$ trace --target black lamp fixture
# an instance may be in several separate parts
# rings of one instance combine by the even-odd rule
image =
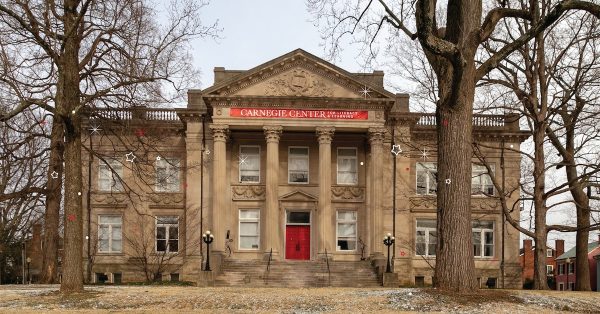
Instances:
[[[207,247],[207,258],[204,271],[211,271],[210,266],[210,251],[209,246],[210,248],[210,243],[212,243],[214,239],[214,235],[209,231],[206,231],[202,236],[203,242],[206,243]]]
[[[394,244],[395,242],[395,237],[392,236],[391,233],[389,233],[384,237],[383,242],[385,246],[386,244],[387,248],[388,257],[387,260],[386,273],[391,273],[390,253],[390,246]]]

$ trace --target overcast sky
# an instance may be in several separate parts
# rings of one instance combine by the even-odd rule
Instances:
[[[195,63],[202,71],[201,85],[203,89],[212,85],[213,81],[213,68],[218,66],[228,69],[248,69],[296,49],[301,48],[323,58],[323,49],[318,45],[321,41],[318,29],[311,23],[311,17],[307,11],[304,0],[213,0],[202,13],[206,25],[218,19],[222,30],[221,39],[213,40],[199,40],[193,45]],[[351,72],[356,72],[359,68],[352,55],[352,50],[348,50],[335,64]]]

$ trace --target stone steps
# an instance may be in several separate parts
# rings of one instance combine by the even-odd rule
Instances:
[[[258,260],[243,261],[239,260],[226,260],[223,265],[223,272],[215,278],[215,286],[222,286],[302,287],[322,287],[326,286],[345,287],[376,287],[381,286],[381,280],[377,275],[375,269],[366,261],[349,262],[335,261],[330,261],[330,276],[328,272],[326,263],[322,261],[272,261],[268,274],[266,270],[267,262]]]

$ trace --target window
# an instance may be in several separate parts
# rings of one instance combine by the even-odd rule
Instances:
[[[489,221],[473,221],[472,226],[474,253],[474,257],[490,257],[494,256],[494,237],[493,222]]]
[[[437,188],[437,163],[417,163],[416,168],[416,193],[420,195],[435,195]]]
[[[289,147],[288,162],[288,183],[309,183],[309,147]]]
[[[485,194],[494,195],[494,187],[490,176],[487,171],[487,169],[484,165],[474,164],[472,166],[472,195],[479,194]],[[494,172],[494,166],[490,165],[490,166]]]
[[[111,281],[115,284],[121,284],[122,282],[122,273],[115,273],[111,274],[113,275],[113,281]]]
[[[108,281],[108,275],[107,275],[104,273],[96,273],[96,283],[103,284],[107,283]]]
[[[173,282],[179,282],[180,278],[179,280],[179,273],[171,273],[170,276],[170,281]]]
[[[174,253],[178,252],[178,216],[157,216],[156,219],[156,252]]]
[[[574,291],[574,285],[575,283],[574,282],[570,282],[569,284],[571,292],[572,291]]]
[[[415,286],[418,287],[424,287],[425,285],[424,278],[426,277],[422,276],[415,276]]]
[[[180,192],[180,160],[173,158],[163,158],[156,161],[156,185],[155,190],[158,192]]]
[[[100,160],[98,175],[98,190],[101,191],[118,192],[123,190],[121,179],[123,176],[123,165],[118,160],[114,159],[107,159],[106,162]]]
[[[547,274],[549,275],[553,275],[553,266],[551,265],[546,265],[547,270]]]
[[[568,268],[569,274],[571,274],[575,273],[575,262],[570,262],[572,263],[568,263]]]
[[[557,264],[557,275],[559,275],[563,274],[562,271],[563,265],[561,264]]]
[[[337,148],[337,184],[345,184],[354,185],[358,183],[357,153],[357,148]]]
[[[254,183],[260,182],[260,146],[240,146],[239,155],[239,182]]]
[[[564,290],[564,283],[559,283],[559,289],[557,290],[562,291]]]
[[[352,251],[356,250],[357,236],[357,211],[337,211],[337,251]]]
[[[241,209],[239,213],[239,249],[259,249],[259,235],[260,227],[259,223],[260,213],[258,209]]]
[[[436,256],[437,233],[436,224],[436,220],[417,220],[416,239],[416,255],[429,256]]]
[[[108,253],[121,252],[122,248],[122,216],[114,216],[102,215],[99,216],[98,231],[98,251]]]
[[[551,249],[547,249],[547,257],[553,257],[553,250]]]

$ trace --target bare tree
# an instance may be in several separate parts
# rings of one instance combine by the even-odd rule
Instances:
[[[325,22],[326,33],[330,50],[334,55],[339,49],[339,39],[346,34],[351,34],[363,40],[367,47],[371,47],[381,29],[386,25],[413,39],[418,39],[432,68],[436,74],[439,93],[436,105],[438,156],[438,175],[443,179],[451,178],[452,184],[440,186],[437,195],[438,217],[438,242],[436,266],[436,285],[440,288],[461,291],[471,291],[477,288],[473,270],[474,266],[470,222],[463,218],[471,216],[469,183],[471,179],[472,133],[472,117],[476,83],[494,68],[511,53],[552,25],[561,15],[570,10],[586,10],[592,12],[596,17],[600,17],[600,6],[584,1],[559,1],[548,11],[540,12],[534,0],[526,10],[514,9],[507,5],[508,1],[501,1],[500,6],[487,9],[485,17],[482,1],[469,0],[461,1],[449,1],[445,7],[446,13],[445,25],[440,25],[436,16],[437,1],[422,0],[393,2],[389,1],[346,1],[310,0],[309,5],[318,18]],[[486,59],[476,62],[481,45],[487,41],[499,22],[506,19],[519,19],[531,21],[534,26],[524,34],[507,42],[498,52]]]
[[[25,2],[9,0],[0,2],[0,46],[5,53],[2,60],[4,92],[16,99],[12,108],[4,113],[0,120],[4,121],[21,113],[25,108],[40,107],[50,112],[63,129],[64,149],[61,156],[64,163],[64,239],[63,278],[60,291],[67,292],[83,291],[83,270],[81,256],[83,245],[82,222],[81,125],[87,107],[102,106],[123,107],[133,103],[165,101],[172,99],[166,89],[178,92],[194,80],[187,80],[191,71],[190,56],[187,51],[189,40],[198,36],[213,36],[216,30],[214,25],[206,27],[201,24],[198,12],[207,3],[200,1],[171,1],[167,8],[167,22],[163,25],[157,23],[157,12],[148,1],[140,0],[113,1],[69,0],[55,2],[39,1]],[[51,147],[60,147],[59,143],[53,142]]]

